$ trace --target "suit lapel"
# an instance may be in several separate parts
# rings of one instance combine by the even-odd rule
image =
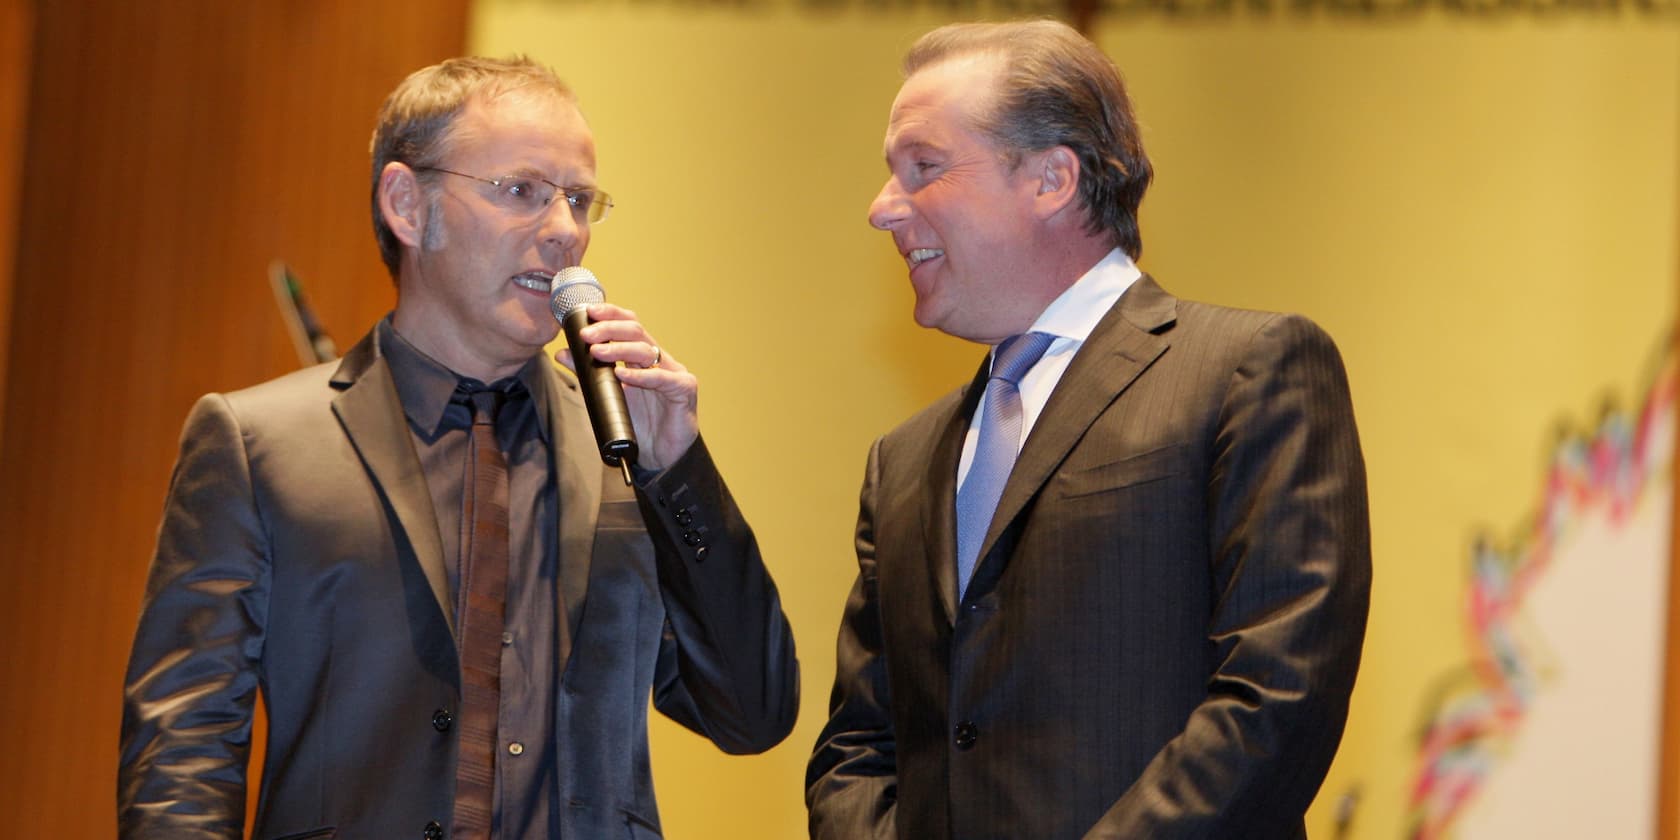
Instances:
[[[332,379],[332,386],[343,390],[332,402],[334,412],[381,493],[386,497],[426,579],[453,638],[455,631],[453,603],[429,489],[412,444],[407,422],[388,366],[378,354],[375,332],[371,332],[346,355]]]
[[[1176,320],[1176,300],[1144,274],[1128,289],[1092,331],[1063,374],[1030,433],[1003,490],[998,507],[982,545],[970,592],[985,591],[1002,571],[1002,559],[990,556],[999,538],[1046,483],[1096,419],[1167,349],[1171,342],[1159,334]]]
[[[989,357],[983,359],[975,377],[954,405],[951,415],[935,422],[936,435],[932,443],[923,498],[924,507],[922,513],[928,564],[934,577],[933,586],[943,606],[947,624],[954,624],[956,612],[956,537],[955,500],[957,471],[970,419],[985,387],[989,369]]]
[[[546,396],[543,402],[549,431],[551,464],[559,502],[559,586],[560,610],[557,673],[564,673],[583,612],[602,494],[603,467],[576,381],[561,375],[553,365],[543,365],[543,379]]]

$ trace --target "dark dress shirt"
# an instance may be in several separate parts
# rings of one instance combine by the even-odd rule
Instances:
[[[496,419],[496,436],[509,464],[509,522],[510,544],[506,620],[500,678],[494,831],[499,840],[551,837],[556,835],[557,759],[554,733],[557,647],[558,503],[551,475],[547,418],[537,407],[547,403],[542,380],[533,366],[547,362],[541,355],[533,357],[518,374],[487,386],[509,393]],[[487,384],[457,375],[407,342],[386,319],[377,326],[380,350],[389,365],[433,503],[452,594],[459,604],[459,572],[463,541],[462,518],[463,481],[473,409],[453,399],[459,387],[481,387]]]

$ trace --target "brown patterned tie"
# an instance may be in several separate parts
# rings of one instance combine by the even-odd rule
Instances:
[[[481,389],[469,394],[475,412],[469,438],[467,474],[464,484],[462,521],[468,538],[460,560],[458,607],[459,648],[463,679],[452,837],[458,840],[486,840],[490,839],[494,803],[497,726],[499,707],[499,669],[502,653],[509,555],[508,466],[496,440],[494,420],[503,398],[501,390]]]

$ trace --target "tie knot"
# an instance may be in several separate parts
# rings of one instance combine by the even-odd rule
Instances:
[[[474,422],[485,423],[492,423],[507,400],[523,396],[526,392],[522,382],[515,378],[507,378],[488,385],[473,379],[462,379],[458,381],[452,401],[470,408],[474,415]]]
[[[1055,339],[1055,335],[1039,332],[1030,332],[1009,338],[1000,344],[995,351],[990,378],[1002,379],[1016,386],[1025,374],[1041,357]]]
[[[475,422],[493,422],[500,408],[504,398],[503,392],[490,389],[485,389],[467,393],[468,397],[473,406],[475,415]]]

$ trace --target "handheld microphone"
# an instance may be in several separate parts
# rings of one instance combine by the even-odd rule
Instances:
[[[580,336],[581,330],[590,323],[587,306],[604,300],[604,291],[591,271],[580,266],[570,266],[556,273],[551,285],[551,310],[565,333],[601,456],[606,465],[620,467],[627,485],[631,484],[630,466],[636,462],[638,448],[621,384],[615,374],[615,364],[592,359],[588,344]]]

